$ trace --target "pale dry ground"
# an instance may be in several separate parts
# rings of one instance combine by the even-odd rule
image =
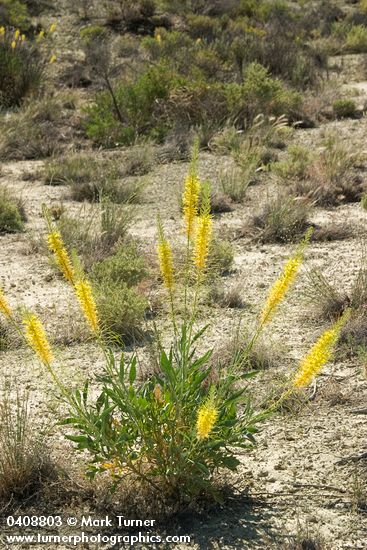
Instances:
[[[366,508],[358,505],[359,496],[366,491],[366,460],[352,460],[366,450],[366,416],[354,413],[366,405],[367,387],[366,367],[355,359],[342,361],[338,357],[334,364],[327,367],[318,381],[315,399],[296,412],[278,414],[263,425],[255,449],[242,455],[239,471],[230,480],[235,489],[234,496],[205,515],[188,514],[166,525],[166,532],[190,534],[194,541],[192,548],[249,549],[283,549],[295,537],[321,540],[323,549],[334,550],[344,549],[363,550],[367,548]],[[45,255],[35,249],[31,240],[42,238],[46,230],[41,214],[42,203],[59,204],[61,200],[70,212],[79,213],[81,206],[68,200],[66,187],[46,187],[40,179],[31,182],[22,180],[23,170],[35,172],[42,167],[42,161],[5,163],[0,180],[25,201],[28,220],[26,233],[0,236],[0,282],[13,306],[23,305],[37,309],[54,338],[66,337],[84,328],[77,319],[75,303],[67,286],[55,275]],[[303,293],[307,280],[304,270],[293,291],[268,330],[267,336],[283,356],[277,368],[261,373],[255,380],[253,390],[255,396],[264,394],[279,383],[279,376],[288,373],[325,326],[321,319],[313,319]],[[148,253],[154,254],[156,216],[159,210],[168,233],[176,242],[180,223],[179,194],[188,163],[173,163],[156,167],[147,177],[148,183],[142,204],[136,206],[136,218],[130,233],[141,239]],[[234,240],[235,262],[233,271],[225,280],[225,285],[240,284],[247,307],[241,313],[245,325],[253,323],[269,286],[273,282],[293,247],[277,245],[262,245],[243,238]],[[311,244],[307,253],[307,265],[320,267],[329,280],[348,290],[360,266],[360,242],[358,234],[366,233],[367,215],[356,203],[329,210],[317,209],[313,220],[322,225],[328,222],[351,223],[357,235],[349,240]],[[49,377],[24,349],[0,351],[0,379],[12,378],[21,386],[31,391],[32,409],[39,420],[54,420],[61,411]],[[101,356],[92,342],[59,347],[60,371],[65,382],[75,385],[86,377],[92,378],[102,367]],[[273,185],[272,178],[263,177],[260,184],[249,189],[247,200],[230,213],[215,218],[216,233],[230,238],[256,212]],[[293,142],[315,146],[328,128],[336,130],[359,149],[366,149],[367,125],[366,118],[328,123],[320,128],[296,131]],[[201,322],[210,321],[209,342],[216,349],[233,335],[240,314],[237,310],[207,309]],[[228,159],[205,153],[201,156],[200,174],[217,186],[219,170]],[[50,444],[57,459],[75,461],[69,445],[65,443],[60,430],[56,427],[50,434]],[[348,86],[359,88],[358,101],[366,98],[366,82],[348,82]],[[138,350],[143,369],[147,355],[145,348]]]

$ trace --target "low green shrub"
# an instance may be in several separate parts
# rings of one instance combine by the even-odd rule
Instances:
[[[351,99],[345,99],[341,98],[334,101],[332,107],[334,113],[337,118],[346,118],[355,116],[357,107],[355,101]]]
[[[24,223],[26,218],[23,206],[21,202],[13,197],[6,187],[0,187],[0,233],[11,233],[21,231],[24,229]]]
[[[92,280],[103,286],[104,281],[126,284],[129,287],[135,286],[145,278],[147,274],[146,263],[142,255],[140,255],[134,243],[126,243],[118,248],[113,255],[106,258],[105,260],[95,263],[92,269],[91,274]]]
[[[168,98],[171,89],[177,85],[179,81],[176,75],[165,66],[159,65],[154,68],[150,68],[135,81],[117,86],[115,93],[117,108],[109,92],[102,92],[96,96],[94,105],[87,108],[87,120],[86,125],[88,137],[102,145],[111,147],[121,144],[127,145],[131,144],[142,134],[154,139],[161,139],[166,132],[166,126],[161,120],[157,111],[160,102]]]
[[[367,28],[363,25],[355,25],[357,26],[352,26],[347,34],[346,39],[345,46],[348,51],[355,53],[363,53],[367,52]]]
[[[95,289],[97,306],[101,321],[106,330],[106,338],[127,344],[142,339],[144,332],[142,325],[148,305],[146,298],[135,289],[123,283],[104,280],[101,284],[95,285]]]
[[[0,26],[18,28],[25,32],[30,28],[30,21],[29,14],[26,3],[21,0],[0,0]]]

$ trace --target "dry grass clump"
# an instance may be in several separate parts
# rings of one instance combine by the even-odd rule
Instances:
[[[250,335],[242,334],[238,330],[234,337],[230,338],[227,342],[222,344],[213,354],[211,360],[211,364],[214,371],[219,370],[229,364],[236,364],[240,366],[242,370],[265,370],[274,368],[279,364],[280,356],[279,351],[276,350],[274,346],[268,339],[262,338],[258,339],[255,345],[251,347],[250,343],[251,339]]]
[[[312,208],[308,201],[279,193],[275,197],[268,200],[265,204],[261,212],[255,215],[252,220],[252,227],[246,225],[243,230],[243,234],[255,234],[256,238],[265,243],[277,242],[284,243],[297,241],[310,225],[309,218]]]
[[[223,282],[215,282],[210,288],[208,294],[208,300],[210,304],[214,307],[219,307],[227,309],[243,309],[246,305],[243,298],[243,293],[242,288],[240,284],[233,284],[227,288]]]
[[[312,305],[314,314],[329,321],[338,319],[347,309],[351,309],[352,315],[343,328],[341,333],[340,344],[344,351],[351,355],[358,355],[361,349],[367,349],[367,317],[366,313],[367,297],[367,270],[365,260],[366,251],[362,247],[362,260],[360,269],[350,289],[342,289],[336,284],[331,284],[319,270],[313,269],[308,271],[309,285],[305,292],[307,298]]]
[[[119,163],[113,159],[97,159],[95,155],[85,154],[75,154],[53,159],[45,163],[45,183],[52,185],[70,185],[70,197],[77,201],[99,202],[105,199],[118,203],[129,203],[138,201],[143,186],[134,182],[120,181],[122,173]]]
[[[126,153],[123,159],[122,174],[125,176],[141,176],[146,174],[150,172],[153,166],[154,162],[154,151],[152,146],[148,143],[138,146],[129,148]]]
[[[44,439],[42,435],[36,432],[29,408],[28,395],[17,392],[16,397],[12,396],[9,388],[4,388],[0,405],[0,500],[7,501],[16,498],[23,498],[30,495],[39,488],[43,481],[51,475],[53,471],[44,443]]]
[[[308,196],[316,206],[336,206],[341,203],[359,201],[365,188],[365,183],[362,177],[358,172],[362,165],[364,160],[359,152],[351,145],[342,140],[335,132],[329,132],[323,142],[320,153],[314,153],[304,147],[294,146],[290,148],[288,158],[274,165],[275,171],[283,178],[290,182],[291,192],[295,195]]]
[[[27,219],[24,208],[23,202],[12,195],[6,187],[0,186],[0,234],[5,233],[12,233],[24,230],[24,223]]]
[[[45,97],[37,101],[30,102],[17,112],[12,113],[9,117],[2,116],[2,132],[0,138],[0,159],[7,160],[11,160],[34,159],[48,157],[58,152],[67,138],[65,135],[61,136],[60,129],[63,122],[63,114],[59,102],[52,98]]]

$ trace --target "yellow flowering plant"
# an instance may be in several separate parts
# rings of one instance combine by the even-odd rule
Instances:
[[[20,330],[26,342],[33,350],[52,377],[68,406],[69,413],[62,423],[72,429],[67,438],[75,443],[77,450],[89,453],[87,474],[92,478],[97,474],[109,475],[115,484],[131,483],[132,479],[150,486],[159,499],[173,499],[177,502],[211,490],[214,497],[220,496],[214,489],[213,478],[220,468],[235,470],[239,463],[236,452],[253,445],[258,423],[264,420],[291,393],[307,386],[331,358],[342,327],[348,316],[348,312],[322,335],[301,362],[297,371],[289,376],[289,383],[279,401],[257,414],[253,409],[247,389],[248,382],[256,373],[243,367],[257,338],[273,317],[297,276],[310,235],[306,235],[294,254],[286,263],[280,275],[271,288],[244,356],[215,371],[210,364],[212,349],[199,352],[200,341],[205,339],[206,327],[198,328],[198,302],[208,266],[208,253],[213,226],[210,210],[210,188],[200,181],[197,172],[197,156],[196,152],[184,187],[183,235],[186,240],[186,277],[176,277],[172,248],[159,219],[157,252],[162,281],[169,298],[169,313],[172,320],[172,344],[166,348],[157,330],[158,368],[149,377],[139,376],[137,355],[124,353],[118,358],[115,350],[106,344],[105,330],[100,321],[91,285],[75,259],[70,258],[59,232],[45,211],[45,216],[49,225],[48,246],[66,282],[71,288],[94,338],[100,345],[105,358],[103,373],[96,377],[99,387],[98,399],[90,395],[88,380],[83,389],[72,390],[64,385],[54,366],[54,355],[41,321],[31,312],[25,313]],[[0,288],[0,313],[11,323],[16,323],[11,307]],[[176,299],[183,294],[185,299],[183,315],[176,307]]]

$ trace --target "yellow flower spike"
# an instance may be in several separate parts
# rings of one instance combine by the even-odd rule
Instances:
[[[195,221],[198,214],[199,199],[201,187],[197,172],[197,168],[199,149],[198,142],[195,142],[193,149],[192,157],[188,174],[185,180],[183,195],[182,199],[183,213],[186,229],[186,233],[189,239],[193,237],[195,225]]]
[[[14,39],[17,40],[18,40],[18,39],[20,36],[20,31],[21,30],[17,29],[14,34]]]
[[[164,234],[162,225],[159,219],[158,222],[158,243],[157,250],[159,262],[160,269],[162,277],[164,284],[171,294],[174,288],[174,270],[172,250],[170,244],[166,238]]]
[[[210,214],[206,213],[207,214],[200,215],[197,219],[197,224],[195,236],[194,251],[194,262],[196,267],[199,272],[201,272],[205,269],[207,261],[211,239],[212,233],[212,218]]]
[[[16,42],[13,40],[11,43],[11,48],[14,49],[16,48]]]
[[[200,190],[200,182],[196,174],[191,174],[186,177],[183,198],[183,212],[185,223],[187,236],[191,239],[193,236],[196,218],[198,213],[198,209]]]
[[[21,39],[22,42],[25,42],[26,41],[26,37],[25,34],[22,34]]]
[[[12,312],[4,294],[3,290],[0,287],[0,311],[3,315],[9,319],[12,318]]]
[[[60,233],[57,231],[53,231],[48,235],[47,240],[49,248],[53,253],[59,268],[67,281],[69,281],[72,285],[74,282],[75,276],[73,268]]]
[[[0,28],[0,35],[4,35],[5,33],[5,27],[3,26],[1,27]]]
[[[54,55],[52,55],[49,62],[51,63],[49,64],[52,64],[56,62],[57,61],[57,57]]]
[[[93,333],[96,334],[99,332],[99,320],[96,306],[93,294],[92,288],[88,280],[84,279],[76,282],[74,286],[77,298],[79,302],[80,306],[89,325]]]
[[[162,40],[162,38],[160,34],[158,33],[157,33],[155,38],[156,38],[157,43],[160,44],[161,44]]]
[[[53,360],[53,356],[50,344],[49,344],[45,330],[39,318],[34,314],[27,314],[22,321],[25,328],[25,335],[27,342],[45,366],[50,366]]]
[[[45,37],[45,31],[43,30],[41,30],[38,35],[38,39],[41,40]]]
[[[206,266],[212,234],[212,218],[210,214],[211,207],[210,202],[210,187],[206,181],[203,185],[202,199],[200,215],[197,218],[196,223],[193,258],[194,262],[199,274],[203,272]]]
[[[306,233],[294,256],[289,259],[285,265],[282,272],[271,288],[261,314],[260,319],[260,325],[262,326],[270,321],[273,317],[277,308],[294,282],[300,267],[303,261],[304,250],[310,240],[312,232],[312,227]]]
[[[293,385],[298,388],[305,387],[309,385],[315,376],[317,376],[324,366],[324,365],[328,363],[332,357],[335,346],[339,338],[341,330],[349,318],[350,316],[350,310],[347,310],[341,318],[322,334],[301,362],[293,381]]]
[[[198,411],[196,426],[196,430],[198,439],[200,440],[208,438],[213,429],[218,417],[218,411],[213,402],[213,398],[211,397],[203,404],[201,406]]]
[[[283,300],[285,296],[295,279],[302,262],[302,258],[294,257],[289,260],[284,267],[282,272],[271,288],[263,309],[260,320],[261,325],[263,325],[271,320],[278,306]]]
[[[49,33],[51,33],[51,34],[55,32],[57,27],[58,26],[54,23],[52,24],[51,25],[49,29]]]

